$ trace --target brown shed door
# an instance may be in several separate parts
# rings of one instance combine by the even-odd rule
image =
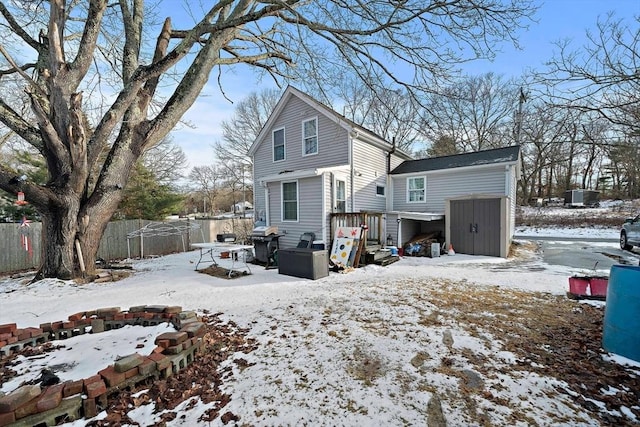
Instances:
[[[475,255],[500,256],[500,231],[501,227],[500,204],[500,199],[474,199],[472,200],[457,200],[451,202],[451,241],[456,252]]]

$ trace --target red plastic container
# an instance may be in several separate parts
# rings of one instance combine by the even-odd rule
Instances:
[[[569,277],[569,293],[576,295],[587,295],[587,289],[589,285],[590,281],[588,278],[580,277]]]
[[[593,277],[589,279],[590,293],[593,296],[599,296],[606,297],[608,282],[608,278],[603,278]]]

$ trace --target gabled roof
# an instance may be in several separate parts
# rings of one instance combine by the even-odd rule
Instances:
[[[321,103],[305,93],[292,86],[288,86],[254,142],[249,150],[249,155],[253,155],[257,149],[259,142],[263,140],[271,127],[284,108],[290,98],[294,96],[300,99],[328,118],[336,123],[347,131],[351,136],[388,151],[393,151],[393,145],[380,136],[350,120],[329,107]],[[409,159],[412,157],[404,152],[396,149],[395,151],[398,156],[405,159]]]
[[[393,175],[423,172],[464,167],[482,166],[495,164],[508,163],[512,163],[516,164],[519,158],[520,147],[516,145],[507,147],[461,154],[405,161],[389,173]]]

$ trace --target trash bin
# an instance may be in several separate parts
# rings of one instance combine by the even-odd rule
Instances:
[[[607,289],[605,310],[603,326],[603,348],[607,351],[629,358],[640,363],[640,266],[615,265],[611,267]]]

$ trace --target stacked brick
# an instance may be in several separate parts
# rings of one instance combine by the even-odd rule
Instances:
[[[27,343],[31,345],[44,343],[47,339],[46,335],[41,328],[29,328],[19,329],[15,323],[7,324],[0,325],[0,356],[4,354],[3,349],[8,348],[22,348]]]
[[[10,426],[23,427],[56,425],[63,421],[71,421],[82,417],[89,418],[96,416],[107,403],[107,397],[115,394],[120,390],[158,379],[168,377],[192,363],[201,343],[206,330],[205,324],[198,319],[195,313],[175,306],[149,305],[132,307],[124,313],[119,307],[104,308],[70,315],[66,321],[41,324],[39,328],[17,328],[16,324],[0,324],[0,358],[6,357],[27,347],[39,345],[51,340],[63,339],[89,332],[97,333],[130,325],[150,326],[165,322],[172,323],[177,331],[162,333],[156,337],[154,350],[147,357],[136,353],[120,358],[91,377],[41,388],[37,385],[24,385],[5,395],[0,395],[0,427]]]

